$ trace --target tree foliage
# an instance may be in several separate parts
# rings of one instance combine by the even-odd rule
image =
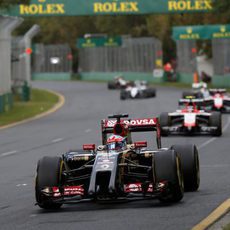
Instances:
[[[76,39],[82,37],[86,34],[91,33],[91,34],[100,33],[111,35],[130,35],[134,37],[153,36],[159,38],[163,43],[164,52],[168,58],[175,56],[175,43],[171,38],[173,26],[199,25],[212,24],[226,24],[230,22],[230,0],[219,0],[215,2],[215,11],[211,13],[178,14],[163,14],[141,15],[102,16],[88,16],[66,17],[45,17],[25,18],[24,22],[17,31],[17,34],[23,34],[34,24],[40,25],[41,31],[38,36],[35,37],[35,42],[39,42],[49,44],[67,43],[71,45],[72,49],[76,50]],[[29,2],[24,0],[0,0],[0,6],[16,3]]]
[[[0,0],[0,7],[2,8],[6,8],[12,5],[21,4],[29,4],[30,0]]]

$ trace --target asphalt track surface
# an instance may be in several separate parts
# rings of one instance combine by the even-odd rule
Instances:
[[[52,156],[59,155],[70,149],[80,149],[83,143],[93,143],[100,144],[101,139],[100,130],[100,119],[105,118],[110,113],[129,113],[131,118],[141,118],[157,116],[162,112],[173,111],[177,108],[177,100],[181,95],[182,89],[157,87],[157,97],[152,99],[119,101],[119,91],[108,91],[105,83],[69,82],[34,82],[35,87],[44,88],[56,91],[64,95],[66,100],[64,106],[56,112],[45,117],[7,129],[0,130],[0,229],[5,230],[29,229],[34,230],[41,229],[45,230],[54,229],[104,230],[143,229],[168,230],[185,230],[190,229],[206,217],[221,203],[230,197],[230,154],[229,150],[230,144],[230,115],[223,115],[223,123],[224,131],[223,136],[218,138],[206,137],[172,137],[162,138],[163,147],[167,147],[177,143],[194,143],[199,147],[201,171],[201,184],[198,192],[186,193],[181,203],[170,205],[163,205],[157,200],[149,200],[115,204],[82,203],[74,205],[65,205],[58,211],[45,211],[34,205],[35,201],[34,194],[34,178],[37,161],[43,156],[48,155]],[[150,146],[155,144],[150,133],[135,135],[136,140],[143,140],[147,139]]]

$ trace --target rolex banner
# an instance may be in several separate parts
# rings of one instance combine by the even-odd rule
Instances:
[[[22,4],[18,6],[12,7],[8,14],[15,16],[58,16],[93,15],[104,15],[108,14],[112,15],[125,14],[139,14],[162,13],[178,13],[207,12],[212,11],[213,7],[212,3],[216,0],[31,0],[30,5],[24,5]]]
[[[117,36],[115,37],[107,37],[89,38],[79,38],[77,41],[77,47],[80,48],[87,48],[104,47],[117,47],[122,45],[122,41],[121,37]]]
[[[202,26],[187,26],[173,27],[173,39],[176,40],[189,40],[208,39],[217,39],[230,38],[230,25],[206,25]]]

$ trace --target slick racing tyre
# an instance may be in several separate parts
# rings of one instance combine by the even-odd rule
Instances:
[[[161,135],[164,136],[168,136],[168,131],[163,130],[163,127],[167,127],[170,126],[170,117],[169,117],[167,112],[164,112],[160,114],[160,118],[159,121],[161,129]]]
[[[116,89],[116,85],[115,82],[111,81],[109,81],[107,87],[108,85],[108,89]]]
[[[210,126],[218,127],[217,128],[213,133],[213,136],[221,136],[222,134],[222,120],[221,113],[219,112],[212,112],[210,118],[209,123],[210,121]]]
[[[146,93],[147,97],[156,97],[156,89],[152,88],[148,88],[150,89],[146,89]]]
[[[50,157],[46,156],[39,160],[39,161],[37,165],[37,172],[35,180],[35,194],[37,203],[41,208],[48,209],[56,209],[60,208],[62,204],[58,203],[55,203],[52,198],[43,194],[42,191],[45,187],[59,187],[61,183],[61,175],[63,168],[64,165],[62,159],[59,157]]]
[[[166,181],[167,182],[167,186],[166,191],[162,191],[158,198],[159,198],[160,201],[165,202],[178,202],[183,198],[184,190],[183,174],[182,171],[180,159],[176,152],[173,150],[165,150],[160,152],[153,155],[153,164],[154,162],[153,168],[155,172],[155,176],[156,182],[157,183],[164,181]]]
[[[194,145],[189,145],[174,145],[170,148],[173,149],[178,153],[181,160],[183,174],[184,180],[184,185],[185,191],[195,191],[199,188],[200,182],[200,176],[199,157],[197,147]]]
[[[128,96],[126,91],[123,89],[120,91],[120,100],[124,100],[127,99],[127,95]]]

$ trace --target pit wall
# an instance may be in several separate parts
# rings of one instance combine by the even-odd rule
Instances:
[[[71,75],[73,74],[64,72],[62,73],[33,73],[32,76],[32,80],[71,80]]]
[[[98,80],[107,81],[111,80],[116,76],[121,76],[125,78],[127,80],[144,80],[149,82],[158,83],[164,82],[164,78],[154,78],[152,74],[153,73],[146,73],[128,72],[105,72],[107,73],[102,72],[98,72],[96,73],[83,73],[79,74],[79,79],[82,80]]]
[[[5,93],[7,94],[0,95],[0,113],[6,112],[8,111],[12,108],[13,104],[13,98],[12,93]]]

